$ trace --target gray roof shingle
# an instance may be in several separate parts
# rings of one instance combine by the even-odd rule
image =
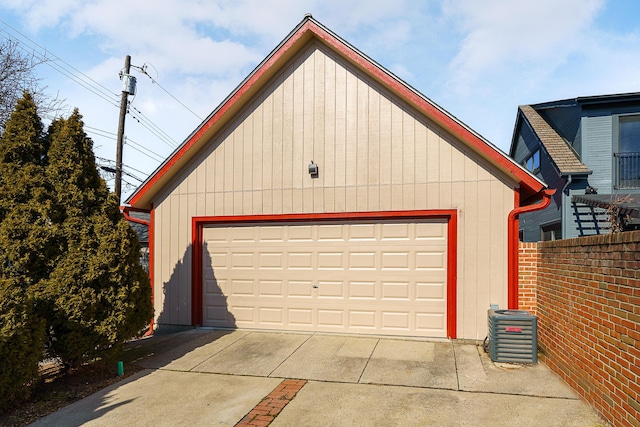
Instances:
[[[589,168],[580,161],[576,153],[564,138],[561,137],[556,130],[552,128],[546,120],[530,105],[524,105],[519,107],[525,119],[537,135],[546,152],[547,152],[555,164],[561,175],[579,174],[582,173],[586,174],[591,172]]]

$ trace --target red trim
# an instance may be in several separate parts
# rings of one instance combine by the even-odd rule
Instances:
[[[213,126],[227,114],[263,77],[267,77],[271,69],[308,33],[319,39],[386,85],[457,138],[468,143],[485,156],[499,165],[515,177],[523,187],[530,189],[533,195],[539,192],[545,187],[539,181],[519,167],[504,154],[489,144],[444,111],[423,97],[399,80],[317,24],[310,18],[305,18],[306,22],[294,33],[235,91],[201,126],[135,194],[131,197],[130,204],[135,205],[180,161]]]
[[[457,216],[455,212],[449,217],[448,224],[447,273],[447,334],[449,338],[453,339],[457,338],[457,251]]]
[[[191,290],[192,294],[191,300],[192,304],[191,310],[192,318],[191,322],[193,326],[200,326],[203,322],[203,284],[202,280],[203,268],[202,264],[203,252],[203,228],[205,224],[213,223],[204,219],[193,217],[192,222],[191,234],[192,236],[192,269],[191,274],[192,282],[192,286]]]
[[[514,193],[514,204],[515,208],[509,213],[508,218],[508,309],[518,309],[519,302],[518,299],[518,270],[519,266],[518,255],[518,244],[519,240],[518,236],[519,226],[518,216],[521,214],[541,210],[550,205],[552,195],[555,194],[556,189],[546,189],[541,193],[542,197],[542,202],[532,205],[520,206],[520,193],[516,190]]]
[[[518,178],[521,184],[531,189],[536,194],[545,187],[540,182],[517,166],[512,160],[480,138],[437,106],[433,104],[399,80],[393,77],[389,73],[366,58],[360,55],[349,46],[343,43],[335,37],[316,25],[309,28],[316,36],[324,41],[343,55],[356,63],[399,94],[403,98],[413,104],[420,110],[459,139],[469,143],[482,153]]]
[[[448,338],[457,339],[457,210],[417,210],[413,211],[352,212],[348,213],[300,214],[238,216],[216,216],[193,217],[191,230],[192,238],[192,325],[197,326],[202,324],[203,314],[203,287],[202,278],[203,230],[205,225],[218,224],[262,223],[277,222],[305,222],[314,221],[319,222],[376,220],[441,218],[447,220],[448,229],[447,262],[447,332]]]
[[[120,208],[121,212],[138,212],[149,213],[150,211],[149,209],[137,208],[132,206],[126,205],[121,205]]]
[[[152,204],[152,208],[150,211],[150,217],[148,233],[149,255],[149,275],[151,290],[151,299],[152,307],[154,306],[155,296],[154,292],[155,292],[154,278],[155,250],[154,243],[155,245],[155,210]],[[149,327],[149,329],[145,335],[152,335],[154,331],[155,309],[154,310],[154,315],[151,320]]]
[[[127,221],[135,223],[144,225],[149,226],[149,221],[137,218],[130,216],[128,211],[126,210],[122,212],[124,214],[123,215]]]
[[[186,142],[162,167],[159,171],[152,176],[134,195],[130,201],[130,205],[134,205],[183,157],[210,128],[226,115],[226,114],[270,69],[279,60],[284,56],[287,52],[305,33],[311,29],[308,23],[304,25],[285,42],[278,51],[277,51],[254,73],[226,101]]]
[[[137,218],[130,216],[129,212],[139,212],[148,213],[151,211],[144,209],[134,208],[130,206],[120,206],[120,210],[127,221],[149,226],[149,221]]]

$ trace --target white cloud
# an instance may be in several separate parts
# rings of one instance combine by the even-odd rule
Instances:
[[[619,0],[539,0],[535,2],[516,2],[512,0],[444,0],[415,2],[407,0],[154,0],[0,0],[0,10],[16,13],[25,32],[64,59],[83,61],[84,72],[119,96],[120,86],[117,76],[126,54],[131,54],[134,65],[149,64],[149,75],[200,116],[205,118],[302,19],[307,12],[376,61],[385,66],[500,147],[507,150],[517,105],[587,95],[640,90],[640,30],[634,19],[629,19],[624,34],[619,22],[598,26],[603,11],[620,13]],[[138,94],[133,104],[179,143],[201,122],[143,75],[138,74]],[[119,111],[59,75],[58,80],[43,82],[80,109],[88,126],[113,131]],[[164,156],[172,150],[139,124],[128,117],[127,136]],[[128,150],[131,162],[150,172],[158,163]],[[104,157],[113,157],[114,143],[106,139],[97,140]],[[639,8],[635,2],[627,0],[627,7],[634,11]],[[58,46],[44,36],[55,35]]]
[[[495,0],[479,2],[471,0],[446,0],[443,8],[445,15],[460,30],[462,37],[458,53],[450,65],[451,73],[449,84],[459,95],[471,92],[492,76],[502,77],[503,71],[515,77],[525,77],[533,68],[537,68],[537,73],[547,74],[560,65],[584,42],[585,36],[598,12],[603,7],[603,0],[541,0],[534,2],[515,2],[508,0]]]

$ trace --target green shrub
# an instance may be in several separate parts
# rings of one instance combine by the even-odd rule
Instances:
[[[45,282],[42,295],[47,311],[43,314],[48,320],[49,348],[68,365],[75,365],[87,357],[108,357],[118,352],[124,342],[135,336],[147,325],[153,314],[148,276],[139,263],[140,249],[136,234],[120,212],[116,196],[108,192],[106,185],[97,172],[91,141],[84,132],[81,117],[77,110],[68,119],[56,119],[49,130],[50,149],[48,153],[49,163],[46,169],[47,175],[54,186],[53,211],[61,212],[58,228],[63,248],[51,273]]]
[[[0,279],[0,397],[0,411],[6,410],[11,404],[23,399],[29,395],[29,383],[35,380],[38,376],[38,363],[43,354],[44,328],[44,322],[34,315],[34,300],[25,296],[24,292],[20,286],[12,280]]]

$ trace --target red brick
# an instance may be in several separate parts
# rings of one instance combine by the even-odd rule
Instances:
[[[536,305],[539,328],[539,344],[544,362],[557,373],[613,425],[638,426],[638,397],[640,393],[640,349],[638,345],[640,338],[640,231],[612,235],[606,235],[520,246],[519,295],[521,306]],[[537,256],[531,254],[535,249]]]

